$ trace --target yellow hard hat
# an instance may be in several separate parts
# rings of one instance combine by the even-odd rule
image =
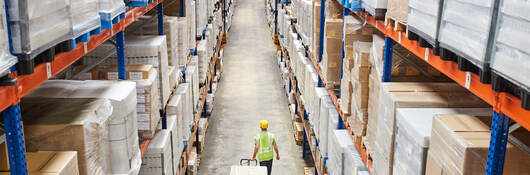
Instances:
[[[267,128],[268,128],[268,121],[266,120],[261,120],[260,123],[260,127],[264,129]]]

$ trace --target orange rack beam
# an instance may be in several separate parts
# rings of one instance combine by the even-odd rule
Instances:
[[[492,90],[491,84],[484,84],[479,81],[480,77],[477,75],[469,72],[465,72],[458,69],[458,64],[450,61],[444,61],[439,56],[435,56],[432,50],[420,47],[417,41],[412,41],[407,38],[406,32],[395,31],[392,26],[386,26],[383,21],[376,21],[373,16],[369,16],[366,12],[355,12],[353,13],[365,20],[369,24],[373,26],[383,33],[413,53],[450,78],[491,105],[492,105],[495,111],[505,114],[528,130],[530,130],[530,111],[526,110],[521,107],[521,99],[507,93],[498,93]]]
[[[50,78],[54,76],[91,51],[112,37],[117,33],[125,30],[126,27],[159,4],[163,2],[163,0],[155,0],[146,7],[136,7],[126,13],[126,18],[121,20],[120,23],[113,25],[113,29],[102,30],[102,34],[91,36],[90,42],[84,43],[78,43],[75,49],[69,52],[57,54],[53,62],[41,64],[35,67],[33,74],[21,76],[17,76],[16,72],[10,76],[18,78],[18,85],[7,87],[0,87],[0,106],[0,111],[2,111],[8,107],[17,104],[23,96],[27,94]]]

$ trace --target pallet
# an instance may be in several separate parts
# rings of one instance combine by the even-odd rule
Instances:
[[[476,65],[469,61],[470,59],[466,58],[465,56],[459,55],[452,51],[450,48],[440,47],[440,58],[443,60],[456,62],[458,65],[458,69],[462,71],[468,72],[472,72],[480,77],[480,82],[483,83],[487,84],[491,83],[492,76],[490,67],[489,63],[482,64],[482,68]]]
[[[101,19],[101,28],[104,29],[112,29],[114,24],[116,24],[120,23],[121,19],[125,19],[126,17],[126,12],[124,11],[115,17],[111,19],[110,14],[104,14],[100,13]],[[110,20],[105,19],[107,15],[108,17]]]
[[[314,170],[315,172],[315,167],[304,167],[304,175],[314,175],[315,174]]]
[[[492,89],[497,92],[505,92],[513,95],[517,97],[521,100],[521,107],[526,110],[530,110],[530,87],[527,87],[511,79],[507,78],[504,78],[508,76],[501,75],[503,74],[494,70],[493,70],[491,74],[492,75],[491,77]]]
[[[388,17],[388,15],[385,19],[385,26],[393,26],[394,31],[405,32],[407,31],[407,26],[406,22],[399,21],[391,17]]]
[[[375,20],[385,20],[385,17],[387,9],[378,8],[380,9],[375,9],[375,14],[372,14],[368,12],[367,14],[371,16],[374,16]]]
[[[41,64],[44,63],[48,63],[54,61],[55,54],[56,55],[60,53],[72,51],[75,48],[72,48],[72,40],[67,40],[57,44],[46,49],[42,52],[37,55],[32,56],[31,54],[14,54],[19,58],[17,63],[16,66],[18,74],[19,75],[28,75],[33,73],[36,66]]]
[[[413,41],[417,41],[419,46],[423,48],[428,48],[433,50],[434,55],[439,56],[440,54],[440,50],[438,41],[430,42],[428,41],[430,40],[423,37],[419,34],[411,29],[412,28],[407,28],[407,33],[408,39]]]
[[[76,48],[76,44],[79,43],[86,43],[90,41],[92,35],[97,35],[101,34],[102,30],[101,26],[96,28],[88,32],[84,33],[77,37],[73,39],[72,40],[71,45],[72,43],[71,48],[74,49]]]

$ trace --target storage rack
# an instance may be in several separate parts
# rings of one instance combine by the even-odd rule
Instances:
[[[342,5],[344,15],[356,15],[385,35],[384,56],[382,82],[391,82],[390,78],[393,47],[396,42],[450,78],[492,106],[494,111],[491,129],[490,146],[488,152],[488,157],[486,171],[486,175],[499,175],[503,173],[505,154],[509,133],[512,128],[509,124],[511,120],[515,121],[518,125],[530,131],[530,111],[521,107],[522,103],[519,98],[507,93],[494,91],[491,84],[485,84],[480,82],[480,77],[474,73],[462,71],[458,69],[458,64],[454,62],[442,60],[440,57],[435,55],[431,49],[420,47],[417,41],[412,41],[407,38],[407,32],[395,30],[394,26],[387,26],[384,21],[377,20],[366,12],[354,11]],[[318,49],[319,60],[315,59],[310,51],[306,48],[306,54],[312,62],[315,69],[318,74],[318,87],[325,87],[321,70],[318,64],[321,60],[323,54],[324,36],[325,18],[326,3],[322,0],[320,4],[320,20],[319,51]],[[352,130],[346,121],[346,117],[340,108],[337,95],[332,90],[328,90],[331,98],[339,114],[338,129],[347,129],[350,134]],[[306,139],[310,143],[310,136],[306,133],[313,130],[305,125],[307,113],[302,109],[298,109],[299,103],[298,98],[295,103],[296,107],[296,113],[303,112],[304,116],[304,139],[302,144],[304,158],[306,153],[305,148]],[[354,144],[371,174],[372,164],[366,153],[366,148],[359,144]],[[275,17],[274,34],[277,35],[277,18]],[[291,88],[297,89],[296,84],[291,77]],[[316,155],[311,151],[314,160],[319,159],[319,155]],[[315,171],[318,175],[321,173],[319,168],[315,167]],[[281,9],[289,2],[282,1]],[[341,0],[329,0],[337,3],[341,5]],[[285,51],[282,46],[281,50],[283,59]],[[277,4],[274,9],[275,16],[277,16]],[[277,41],[275,36],[275,44],[280,45]],[[344,46],[342,46],[342,53],[344,53]],[[272,3],[280,3],[276,0]],[[291,70],[289,75],[292,77]],[[352,139],[355,139],[352,133]]]
[[[163,24],[163,5],[164,0],[150,0],[146,7],[135,7],[126,12],[125,17],[119,20],[119,22],[113,25],[112,29],[105,29],[99,34],[91,36],[90,40],[86,42],[77,43],[74,50],[56,55],[54,61],[36,66],[33,74],[28,75],[18,76],[14,68],[10,77],[17,80],[16,86],[0,86],[0,109],[3,113],[5,134],[0,137],[2,141],[5,140],[7,144],[10,169],[11,175],[24,175],[28,174],[26,162],[26,156],[23,132],[22,119],[19,102],[22,97],[26,95],[46,81],[56,75],[75,62],[100,45],[114,37],[116,38],[116,48],[118,64],[118,77],[122,80],[126,80],[125,50],[124,29],[134,22],[139,18],[156,7],[157,9],[158,35],[164,35]],[[200,88],[201,98],[199,102],[200,111],[196,117],[200,118],[204,109],[207,95],[211,90],[211,82],[214,76],[216,60],[219,59],[219,54],[226,40],[226,24],[223,23],[224,30],[220,31],[217,40],[217,44],[215,48],[215,54],[210,63],[207,78],[207,85]],[[191,153],[191,149],[184,148],[183,152],[184,164],[180,174],[184,174],[188,171],[187,167],[189,154]],[[194,124],[189,143],[194,143],[194,139],[198,139],[198,119]],[[151,140],[145,140],[140,145],[141,155],[142,159],[147,149]],[[166,108],[162,111],[163,115],[161,120],[162,128],[166,129]],[[223,21],[225,21],[226,4],[225,0],[219,0],[223,3],[219,8],[223,8]],[[190,64],[192,53],[188,53],[188,58],[187,63]],[[184,16],[183,11],[184,6],[181,5],[181,12],[180,16]],[[178,0],[166,0],[170,4]],[[179,0],[181,4],[184,4],[184,0]],[[6,1],[6,13],[8,9]],[[196,42],[195,49],[198,46]]]

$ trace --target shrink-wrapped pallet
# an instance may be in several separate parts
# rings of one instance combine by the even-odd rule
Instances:
[[[330,118],[329,111],[333,108],[335,108],[331,99],[329,96],[323,96],[323,98],[321,98],[320,107],[319,117],[318,140],[320,146],[320,150],[321,156],[326,157],[328,156],[328,136],[329,130],[333,130],[329,128]]]
[[[408,0],[388,0],[386,16],[386,18],[389,18],[394,20],[397,22],[401,22],[402,24],[406,24],[407,18]]]
[[[73,25],[71,15],[71,2],[67,0],[43,0],[39,1],[23,0],[7,0],[9,18],[13,53],[22,55],[25,57],[19,58],[19,61],[24,63],[29,61],[39,54],[56,45],[62,42],[73,38]]]
[[[327,135],[325,136],[326,138],[323,143],[319,142],[319,146],[322,146],[323,144],[327,144],[327,146],[323,152],[323,149],[321,147],[320,151],[323,157],[327,157],[331,155],[329,155],[330,146],[333,146],[328,142],[330,142],[333,136],[333,131],[339,129],[338,127],[339,119],[342,120],[338,114],[338,113],[333,103],[330,104],[333,106],[329,107],[326,111],[321,111],[321,114],[326,113],[327,113],[328,120],[327,127]]]
[[[385,14],[387,11],[387,6],[388,0],[363,0],[362,2],[362,6],[369,14],[373,16],[377,19],[380,20],[384,20]]]
[[[31,93],[25,96],[28,100],[32,98],[63,98],[67,99],[90,98],[97,98],[106,99],[111,102],[113,109],[108,122],[108,139],[105,139],[110,149],[108,159],[110,162],[110,174],[135,174],[139,171],[141,162],[140,155],[137,123],[136,114],[136,83],[127,81],[107,81],[93,80],[83,81],[61,80],[49,80],[41,85]]]
[[[179,130],[181,126],[181,121],[178,121],[178,117],[175,115],[168,115],[167,118],[167,130],[171,131],[170,136],[171,140],[172,162],[173,172],[177,173],[180,161],[180,159],[182,156],[184,147],[183,146],[182,138],[180,134]]]
[[[183,142],[183,133],[186,131],[182,128],[188,128],[189,131],[187,120],[184,115],[185,115],[186,104],[186,94],[176,94],[183,88],[176,90],[175,94],[168,104],[167,110],[167,114],[171,117],[175,117],[176,123],[175,121],[175,126],[171,126],[167,128],[173,128],[170,130],[174,131],[172,134],[173,141],[174,145],[173,147],[173,151],[179,150],[184,147]]]
[[[178,52],[177,50],[178,58],[178,65],[186,65],[188,60],[188,53],[190,52],[190,48],[188,40],[189,40],[189,34],[187,24],[188,26],[187,18],[185,17],[178,17],[178,22],[177,39],[178,41],[177,46]]]
[[[105,99],[85,98],[74,99],[58,98],[32,98],[28,99],[23,99],[21,103],[21,113],[23,117],[24,127],[24,135],[27,151],[77,151],[79,169],[79,173],[83,175],[102,174],[109,174],[110,170],[108,157],[109,151],[108,144],[104,144],[108,137],[109,127],[108,129],[109,119],[113,111],[113,108],[110,101]]]
[[[491,62],[491,67],[497,74],[528,91],[530,91],[530,78],[521,72],[529,72],[530,58],[530,44],[528,39],[530,34],[528,30],[530,27],[530,17],[528,11],[530,9],[530,5],[527,1],[519,0],[502,0],[500,8],[499,19],[497,24],[497,28],[494,49]]]
[[[191,63],[186,67],[185,74],[185,81],[191,85],[190,90],[192,93],[192,101],[193,99],[192,108],[194,113],[196,113],[198,109],[197,110],[200,97],[199,86],[198,64],[198,57],[193,55]]]
[[[404,90],[397,92],[395,92],[393,88],[387,88],[387,85],[382,85],[379,95],[379,109],[377,123],[377,132],[374,145],[375,151],[373,155],[373,163],[376,174],[391,174],[393,162],[394,142],[396,110],[398,108],[472,108],[489,107],[489,104],[486,103],[479,98],[468,92],[457,92],[462,87],[459,87],[454,91],[422,92],[412,88],[412,92]]]
[[[175,111],[175,115],[180,118],[182,122],[181,129],[181,133],[183,142],[185,146],[188,144],[188,138],[189,140],[191,133],[192,128],[193,130],[193,115],[194,117],[193,108],[193,102],[192,97],[193,99],[191,88],[191,84],[189,83],[181,83],[177,89],[175,93],[176,95],[180,95],[180,104],[175,105],[178,107],[177,110],[181,108],[181,112]],[[169,107],[168,111],[172,111],[171,107],[170,109]]]
[[[112,27],[112,20],[120,15],[120,14],[125,13],[126,9],[124,2],[125,1],[119,0],[98,0],[99,4],[99,15],[101,20],[102,28],[105,29],[111,29]]]
[[[126,57],[125,61],[126,65],[151,65],[157,70],[158,74],[156,81],[158,87],[161,95],[159,101],[164,106],[166,105],[171,92],[169,86],[168,64],[167,53],[166,36],[141,36],[131,35],[133,36],[128,36],[125,42],[125,53]],[[115,45],[108,43],[103,43],[91,52],[89,52],[83,59],[84,63],[89,65],[96,63],[110,50],[115,49]],[[98,68],[105,69],[117,63],[117,56],[112,56],[98,65]]]
[[[341,59],[342,37],[343,19],[327,19],[326,22],[325,29],[324,44],[322,60],[319,64],[321,68],[322,73],[326,86],[332,86],[336,84],[339,84],[340,80],[340,69]]]
[[[314,132],[315,135],[318,140],[320,140],[320,130],[321,108],[322,100],[325,99],[329,99],[329,95],[328,91],[324,88],[320,87],[315,87],[315,95],[313,100],[312,101],[312,109],[310,109],[311,114],[309,120],[310,124],[312,124]]]
[[[3,21],[0,24],[0,73],[0,77],[5,75],[6,74],[10,71],[11,67],[17,63],[17,58],[12,55],[11,56],[10,50],[8,30],[7,26],[7,22]],[[5,4],[0,4],[0,17],[4,19],[6,15]]]
[[[311,31],[312,36],[312,40],[313,46],[311,52],[312,50],[313,58],[316,60],[321,60],[319,59],[320,37],[320,12],[321,8],[320,3],[321,2],[313,1],[312,12],[313,13],[312,17],[312,33]]]
[[[187,23],[188,39],[188,49],[193,50],[196,48],[196,37],[199,31],[197,31],[196,24],[197,17],[196,14],[196,6],[197,2],[193,0],[185,0],[186,7],[186,19]]]
[[[395,140],[393,174],[396,175],[421,175],[425,173],[425,169],[427,153],[429,146],[431,134],[432,122],[433,118],[437,115],[450,114],[463,114],[483,116],[490,116],[494,113],[491,108],[399,108],[396,112],[396,119]]]
[[[493,44],[495,27],[497,21],[498,5],[499,0],[470,1],[448,0],[444,0],[442,15],[439,31],[439,37],[440,47],[447,49],[464,58],[476,66],[483,71],[488,71],[491,53],[491,49]]]
[[[490,144],[491,126],[482,122],[492,119],[489,117],[477,117],[469,115],[438,115],[433,120],[431,137],[427,163],[426,174],[454,174],[471,175],[486,174],[487,161],[488,157],[488,151]],[[530,171],[530,157],[528,152],[524,151],[508,141],[505,151],[503,174],[512,175],[528,174]],[[524,137],[515,137],[528,146],[528,139]],[[519,136],[528,136],[528,131],[524,130]]]
[[[346,154],[348,149],[351,149],[354,145],[350,135],[347,130],[335,130],[329,135],[328,144],[328,158],[327,165],[328,173],[331,174],[344,175],[344,169],[353,165],[346,165],[345,160]]]
[[[206,40],[201,40],[198,45],[197,47],[198,61],[198,67],[199,73],[198,71],[199,83],[201,84],[206,83],[206,78],[209,65],[210,61],[209,52],[208,54],[209,47],[207,46],[208,44]]]
[[[441,18],[441,12],[443,0],[409,0],[408,4],[407,17],[407,29],[412,32],[419,36],[433,46],[436,47],[438,46],[438,37],[439,29]]]
[[[354,145],[351,146],[346,148],[344,154],[343,173],[343,174],[348,175],[360,175],[359,173],[363,171],[367,171],[367,168],[360,154]]]
[[[99,0],[70,0],[71,6],[71,16],[72,20],[74,37],[78,37],[100,27],[101,25],[101,21],[99,15],[98,16],[99,10]]]
[[[181,73],[180,68],[174,67],[176,66],[169,66],[168,69],[169,79],[170,89],[171,91],[175,90],[178,85],[180,78]]]
[[[140,175],[168,175],[173,174],[173,167],[171,147],[171,134],[170,130],[165,129],[156,133],[153,139],[152,139],[142,160],[142,166],[140,170]]]
[[[156,83],[157,71],[153,70],[149,75],[149,79],[135,80],[136,84],[137,94],[137,99],[138,99],[136,108],[138,125],[138,129],[142,138],[152,138],[158,124],[160,120],[160,114],[161,104],[158,99],[159,99],[158,86]]]

